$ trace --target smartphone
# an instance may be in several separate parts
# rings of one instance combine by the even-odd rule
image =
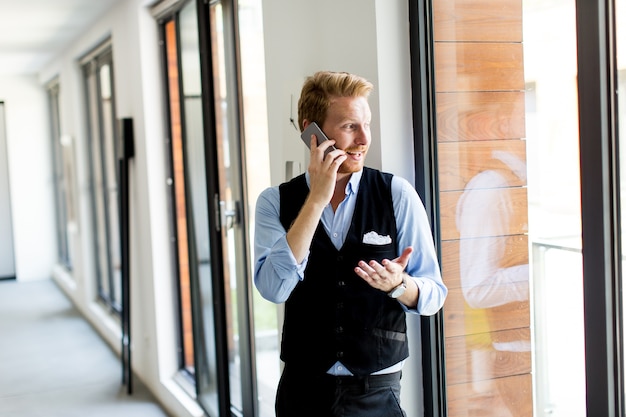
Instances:
[[[317,139],[317,144],[320,145],[324,141],[329,139],[323,132],[316,122],[311,122],[305,129],[300,136],[310,150],[311,135],[315,135]],[[326,150],[325,155],[332,151],[336,149],[334,146],[331,146]]]

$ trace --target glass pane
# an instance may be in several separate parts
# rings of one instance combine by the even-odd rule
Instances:
[[[182,367],[186,369],[193,374],[194,370],[194,353],[189,265],[187,226],[186,199],[182,137],[181,111],[179,81],[178,57],[176,39],[176,21],[168,21],[165,26],[165,45],[167,65],[167,78],[169,98],[171,149],[171,174],[173,188],[175,235],[176,244],[179,297],[181,342],[182,346]]]
[[[121,307],[121,249],[119,215],[118,176],[118,163],[114,128],[116,124],[112,90],[113,89],[111,67],[110,62],[100,66],[99,73],[100,93],[101,129],[102,153],[101,157],[104,165],[105,187],[106,214],[108,243],[108,259],[111,271],[110,280],[111,291],[109,295],[112,304],[118,311]]]
[[[266,102],[262,4],[262,0],[239,0],[239,27],[242,89],[245,138],[246,171],[253,174],[247,176],[249,225],[255,224],[254,215],[257,197],[263,189],[270,186],[270,177],[268,131]],[[277,306],[263,299],[257,291],[253,291],[255,354],[259,410],[259,417],[274,417],[274,401],[280,373],[278,318]],[[254,241],[254,227],[248,227],[249,243]],[[248,253],[253,253],[253,248],[249,247]],[[253,271],[253,265],[248,265],[249,270]]]
[[[236,201],[240,201],[240,189],[239,184],[241,172],[239,168],[239,157],[236,119],[237,111],[236,96],[232,89],[232,73],[226,72],[230,62],[229,58],[234,48],[228,49],[224,26],[225,16],[221,1],[211,5],[210,12],[211,43],[214,49],[212,50],[214,98],[218,159],[217,163],[222,221],[221,225],[225,297],[226,303],[226,323],[231,403],[238,411],[243,409],[241,361],[241,352],[239,344],[241,340],[238,312],[238,277],[246,276],[239,270],[238,258],[241,254],[238,250],[238,229],[235,228],[237,212]]]
[[[99,296],[108,302],[110,292],[109,271],[109,267],[107,255],[106,222],[104,197],[105,193],[105,186],[103,173],[102,152],[100,137],[100,124],[98,114],[98,93],[97,80],[95,75],[89,67],[85,72],[86,76],[86,87],[88,103],[89,144],[90,156],[91,191],[93,215],[94,240],[95,248],[96,273]],[[88,67],[93,66],[89,63]]]
[[[214,310],[213,279],[211,271],[211,265],[209,233],[209,216],[206,177],[207,169],[205,155],[202,107],[199,37],[196,1],[191,1],[179,13],[179,30],[183,124],[182,128],[185,184],[187,195],[186,203],[189,239],[189,261],[192,283],[198,283],[198,293],[193,296],[200,304],[194,318],[201,325],[195,329],[197,356],[199,361],[196,365],[195,369],[201,403],[213,414],[217,414],[218,406],[217,389],[218,391],[216,340]]]
[[[48,96],[50,107],[50,114],[53,164],[54,184],[54,192],[56,224],[58,252],[58,261],[68,268],[71,268],[71,262],[69,250],[68,233],[67,194],[68,183],[65,174],[66,163],[64,161],[65,156],[61,139],[59,91],[59,84],[56,83],[48,88]]]
[[[442,249],[444,279],[450,291],[444,310],[445,318],[447,398],[450,416],[518,417],[543,416],[586,416],[585,395],[579,174],[575,0],[510,0],[448,1],[434,0],[435,65]]]

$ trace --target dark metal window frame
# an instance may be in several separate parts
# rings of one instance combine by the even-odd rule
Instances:
[[[96,110],[98,117],[98,141],[99,147],[98,152],[101,158],[103,181],[106,181],[106,165],[104,145],[102,138],[104,137],[102,111],[99,102],[101,87],[98,71],[101,67],[108,64],[110,68],[111,95],[112,109],[111,120],[115,123],[111,127],[113,136],[113,155],[118,156],[117,144],[118,144],[115,108],[114,73],[113,68],[112,45],[110,40],[106,40],[84,58],[80,60],[83,73],[84,89],[86,108],[87,131],[88,137],[93,133],[90,114],[92,101],[90,95],[89,76],[95,73],[96,81],[96,101],[99,105]],[[100,258],[97,252],[97,247],[94,247],[94,251],[96,267],[96,277],[98,298],[116,315],[121,315],[121,300],[115,300],[114,293],[115,288],[113,268],[111,262],[110,243],[110,235],[112,226],[109,222],[108,210],[110,210],[109,197],[106,192],[103,196],[103,202],[105,229],[106,251],[108,277],[101,276]],[[91,201],[93,230],[96,235],[98,231],[96,224],[97,220],[97,214],[95,197],[92,195]],[[89,161],[93,158],[92,140],[89,139]],[[108,294],[104,289],[102,282],[105,278],[108,282]],[[119,171],[117,163],[115,167],[117,180],[119,184]],[[92,172],[89,173],[92,186],[91,192],[94,193]]]
[[[624,390],[622,290],[619,157],[617,96],[618,86],[616,59],[616,39],[615,4],[613,0],[579,0],[576,4],[578,68],[579,118],[580,145],[583,273],[586,371],[587,415],[620,416],[624,414]]]
[[[68,221],[67,198],[67,188],[72,186],[65,177],[62,145],[60,142],[61,135],[60,122],[60,106],[59,102],[60,86],[59,78],[55,78],[47,84],[46,89],[48,98],[51,139],[54,195],[58,261],[70,271],[72,268],[72,261],[69,246],[69,240],[67,231]]]
[[[207,98],[203,100],[203,112],[205,147],[205,158],[207,162],[206,184],[208,196],[219,195],[218,169],[214,162],[218,159],[216,139],[217,135],[214,104],[213,67],[211,47],[210,6],[216,2],[197,0],[200,49],[207,52],[201,55],[202,96]],[[226,298],[224,284],[220,278],[224,275],[222,262],[211,262],[214,302],[214,322],[216,338],[218,393],[218,407],[221,415],[240,415],[231,405],[229,377],[229,367],[226,320]],[[253,346],[253,338],[251,334],[251,300],[247,306],[249,311],[237,313],[244,316],[241,337],[248,339],[241,342],[244,349],[240,353],[242,364],[242,371],[250,376],[242,376],[243,412],[258,415],[256,403],[256,380],[254,359],[252,354]],[[198,297],[199,291],[198,278],[191,276],[190,281],[192,288],[192,313],[194,317],[194,339],[199,338],[194,345],[196,368],[202,367],[202,356],[198,351],[206,348],[197,331],[203,325],[197,321],[203,319]],[[178,12],[189,2],[185,0],[170,0],[156,6],[153,12],[157,17],[160,27],[160,43],[164,44],[164,22],[171,20],[176,20],[178,37]],[[215,221],[219,217],[213,204],[209,200],[209,229],[211,245],[210,259],[222,260],[221,235]],[[236,51],[232,54],[238,60],[237,15],[237,1],[222,2],[228,9],[229,26],[227,36],[232,36]],[[241,123],[238,127],[242,132],[241,117],[241,99],[239,70],[237,61],[232,63],[237,69],[237,85],[235,86],[237,97],[236,119]],[[178,261],[176,243],[176,224],[170,224],[172,241],[171,251],[175,263],[173,272],[178,276]],[[167,142],[167,151],[170,176],[173,171],[171,157],[171,143]],[[185,376],[196,379],[196,390],[198,374],[193,375],[181,367]],[[167,92],[168,84],[165,73],[162,81],[163,89]],[[177,302],[180,310],[180,288],[176,285]],[[182,349],[179,349],[179,364],[184,364]],[[169,102],[166,102],[165,121],[169,116]],[[169,199],[170,211],[174,210],[173,195]],[[162,53],[163,69],[167,66],[166,57]],[[179,332],[179,346],[182,346],[182,333]],[[245,210],[242,214],[247,225],[247,214]],[[246,297],[249,301],[252,297],[246,293]],[[168,122],[166,127],[170,138]],[[182,85],[181,74],[178,81]]]
[[[578,75],[583,256],[587,415],[620,416],[624,414],[624,388],[622,290],[621,273],[622,265],[619,181],[619,153],[617,112],[616,29],[614,0],[577,0],[576,7],[578,51]],[[432,223],[435,242],[440,250],[437,171],[436,136],[433,54],[432,11],[432,0],[409,0],[411,62],[416,179],[416,187],[424,202]],[[446,399],[444,351],[444,331],[440,312],[436,317],[422,319],[422,329],[425,416],[447,416]]]
[[[193,380],[194,372],[185,366],[184,353],[184,338],[181,324],[182,316],[182,310],[180,280],[180,264],[178,252],[178,228],[176,220],[176,208],[174,184],[174,164],[172,152],[172,131],[169,119],[171,112],[169,96],[168,65],[166,46],[166,24],[171,21],[175,22],[177,34],[177,44],[179,43],[179,22],[178,13],[186,2],[181,1],[175,4],[175,9],[172,5],[158,18],[159,30],[159,41],[162,51],[161,55],[162,75],[161,85],[165,93],[164,106],[165,112],[162,119],[167,121],[164,125],[166,132],[165,148],[168,191],[168,212],[171,220],[168,222],[170,243],[170,253],[172,261],[172,276],[176,278],[172,283],[174,291],[178,317],[177,341],[178,365],[180,371],[187,377]],[[179,70],[178,80],[179,86],[182,85],[182,75]],[[177,46],[177,61],[181,61],[180,52]],[[184,119],[184,107],[181,106],[181,120]],[[184,123],[181,127],[184,135]]]
[[[434,84],[434,47],[432,21],[432,0],[409,0],[411,81],[413,114],[415,181],[417,191],[423,201],[430,220],[437,253],[441,254],[438,187],[435,99]],[[434,316],[421,318],[422,362],[422,369],[424,393],[424,416],[447,416],[445,381],[443,325],[443,315],[441,311]]]

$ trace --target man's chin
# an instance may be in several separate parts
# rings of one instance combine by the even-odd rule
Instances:
[[[343,174],[349,174],[358,172],[363,168],[363,164],[349,164],[343,163],[339,168],[338,173]]]

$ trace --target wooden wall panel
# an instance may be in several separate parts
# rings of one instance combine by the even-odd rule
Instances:
[[[439,142],[450,141],[509,139],[517,139],[525,137],[525,93],[518,91],[481,91],[456,92],[436,93],[437,133]]]
[[[523,49],[522,44],[504,44],[496,43],[486,45],[482,43],[435,43],[435,76],[436,92],[479,91],[523,91],[525,86],[523,71]]]
[[[474,239],[486,241],[486,247],[494,247],[504,245],[505,249],[499,265],[504,268],[516,265],[529,264],[529,256],[528,235],[512,235],[503,237],[490,237]],[[460,270],[459,259],[460,261],[459,245],[460,240],[448,240],[442,242],[441,250],[442,262],[442,275],[448,289],[461,288]]]
[[[477,41],[522,42],[522,0],[500,0],[496,2],[489,0],[439,0],[433,2],[434,34],[435,41]]]
[[[529,275],[528,270],[528,200],[526,187],[525,94],[522,35],[522,0],[433,0],[435,91],[438,154],[438,171],[442,250],[442,275],[450,291],[443,310],[446,347],[446,375],[448,416],[515,417],[532,417],[532,380],[531,376]],[[495,287],[493,277],[504,277]]]
[[[530,350],[518,351],[511,349],[506,349],[510,346],[530,346],[530,332],[529,328],[509,330],[478,334],[467,337],[451,337],[446,339],[447,382],[452,385],[474,381],[481,381],[526,373],[530,373],[532,367]]]
[[[446,327],[446,337],[467,336],[488,332],[514,329],[530,326],[530,306],[529,301],[524,301],[507,303],[503,305],[486,309],[481,309],[471,308],[466,302],[461,288],[449,289],[444,316]],[[496,288],[495,291],[500,293],[503,299],[506,297],[509,290],[505,284]]]
[[[467,187],[471,179],[476,177],[479,173],[489,170],[497,171],[502,177],[502,186],[517,187],[526,186],[526,142],[522,140],[496,140],[498,141],[464,142],[447,142],[438,144],[439,184],[441,191],[463,190]]]
[[[527,233],[528,229],[528,216],[527,209],[528,205],[526,188],[505,188],[497,191],[505,195],[501,200],[503,205],[506,201],[507,206],[500,206],[496,207],[490,206],[490,200],[486,195],[495,191],[490,189],[486,190],[479,189],[470,191],[474,194],[479,205],[475,206],[473,210],[466,215],[472,216],[477,224],[486,224],[495,220],[495,217],[489,217],[486,213],[492,213],[499,210],[502,212],[506,211],[511,213],[511,218],[509,223],[505,225],[507,228],[505,235],[515,235]],[[460,235],[456,224],[457,208],[459,200],[463,193],[458,191],[440,193],[440,204],[441,236],[442,240],[460,239]],[[486,227],[482,229],[478,227],[474,230],[472,235],[464,236],[464,238],[487,237],[489,232],[493,228]],[[487,233],[483,234],[482,230]]]
[[[501,417],[505,416],[526,417],[533,417],[532,379],[530,374],[511,376],[494,380],[479,381],[470,383],[453,385],[448,386],[448,417]]]

